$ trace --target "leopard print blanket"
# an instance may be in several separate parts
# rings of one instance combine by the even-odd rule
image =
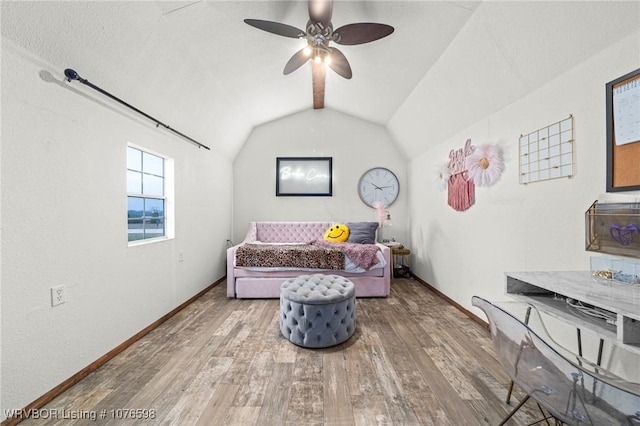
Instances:
[[[316,245],[279,245],[257,244],[246,243],[238,247],[236,251],[236,266],[241,267],[288,267],[318,269],[341,270],[345,269],[345,255],[344,251],[337,247],[327,247]]]

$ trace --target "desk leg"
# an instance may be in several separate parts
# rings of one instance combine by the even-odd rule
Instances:
[[[581,336],[581,332],[580,328],[578,328],[576,329],[577,333],[578,352],[578,354],[581,358],[582,356],[582,347]]]
[[[600,366],[601,366],[601,362],[603,349],[603,339],[601,338],[599,342],[599,347],[597,361],[597,365]]]

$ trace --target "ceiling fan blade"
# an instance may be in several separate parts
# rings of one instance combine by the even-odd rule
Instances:
[[[346,25],[334,30],[334,41],[339,44],[344,45],[356,45],[371,42],[386,37],[394,32],[394,27],[385,24],[375,23],[354,23]]]
[[[275,34],[287,37],[294,38],[298,38],[303,37],[307,34],[304,31],[292,26],[285,24],[277,22],[255,19],[244,19],[245,23],[259,29]]]
[[[338,75],[347,79],[350,79],[352,75],[351,70],[351,66],[347,60],[347,57],[339,50],[332,46],[331,51],[331,62],[329,62],[329,68],[335,71]]]
[[[283,75],[288,75],[299,68],[305,63],[309,60],[309,56],[304,52],[305,47],[294,54],[287,63],[283,71]]]
[[[333,0],[308,0],[308,8],[310,20],[313,23],[322,23],[324,28],[329,25],[331,21],[332,15],[332,8]]]
[[[346,79],[351,79],[352,75],[352,71],[349,63],[345,56],[341,51],[334,47],[330,48],[331,52],[330,54],[331,60],[328,65],[335,72]]]

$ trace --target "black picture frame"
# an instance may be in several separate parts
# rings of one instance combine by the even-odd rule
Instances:
[[[607,140],[606,153],[606,192],[613,192],[640,190],[640,147],[640,138],[619,146],[616,142],[616,117],[625,114],[623,106],[614,104],[614,91],[619,91],[632,85],[634,91],[640,90],[640,68],[611,81],[606,84],[606,136]]]
[[[332,196],[332,157],[276,157],[276,196]]]

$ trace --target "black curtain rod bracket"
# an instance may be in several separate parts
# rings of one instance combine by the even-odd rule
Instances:
[[[117,97],[97,86],[79,76],[75,70],[71,69],[65,69],[64,73],[68,82],[75,80],[83,84],[88,86],[106,96],[116,101],[152,121],[155,122],[157,128],[161,126],[170,131],[195,144],[200,148],[210,149],[207,145],[202,144],[190,137],[174,129],[153,117]]]

